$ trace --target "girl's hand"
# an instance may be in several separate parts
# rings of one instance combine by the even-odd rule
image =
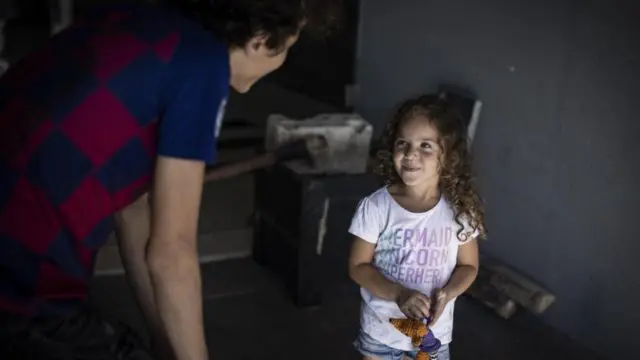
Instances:
[[[436,289],[434,293],[433,300],[433,305],[431,313],[431,320],[428,325],[430,326],[436,324],[439,318],[442,314],[448,301],[448,297],[446,291],[443,289]]]
[[[431,301],[427,296],[415,290],[404,288],[400,291],[396,301],[401,311],[409,318],[414,319],[423,319],[428,317],[430,313]]]

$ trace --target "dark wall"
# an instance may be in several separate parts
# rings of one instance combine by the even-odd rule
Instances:
[[[296,45],[291,48],[286,61],[282,67],[266,77],[264,81],[273,83],[330,105],[342,109],[353,106],[346,103],[347,98],[346,87],[355,82],[355,58],[360,0],[345,0],[343,11],[343,20],[339,29],[331,35],[325,38],[317,38],[303,31]]]
[[[640,342],[633,338],[639,322],[640,285],[636,258],[640,252],[638,221],[640,198],[640,119],[636,113],[636,101],[640,96],[640,24],[637,20],[640,6],[636,0],[594,0],[590,1],[550,0],[452,0],[442,1],[408,0],[399,1],[367,0],[362,5],[358,78],[361,89],[358,111],[380,129],[392,105],[408,95],[435,90],[442,81],[472,88],[484,104],[474,145],[478,174],[487,203],[487,222],[491,237],[482,247],[484,251],[501,258],[546,285],[558,296],[558,300],[544,316],[544,320],[587,345],[615,358],[633,358],[640,350]]]

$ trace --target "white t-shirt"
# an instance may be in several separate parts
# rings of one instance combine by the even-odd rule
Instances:
[[[456,265],[459,244],[464,244],[458,240],[457,235],[460,226],[455,222],[454,213],[448,201],[442,197],[436,205],[428,211],[420,213],[413,213],[400,206],[391,196],[385,186],[359,202],[349,229],[350,233],[366,241],[376,245],[373,265],[387,278],[406,287],[420,291],[428,296],[432,296],[434,290],[446,285]],[[406,351],[414,350],[410,338],[402,334],[389,323],[389,318],[405,318],[396,303],[378,298],[362,287],[361,330],[373,338],[390,347]],[[446,307],[438,322],[431,327],[434,334],[443,344],[449,344],[452,340],[454,299]],[[477,236],[469,231],[467,239]]]

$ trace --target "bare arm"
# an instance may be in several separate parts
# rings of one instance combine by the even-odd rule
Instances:
[[[376,246],[360,238],[356,237],[353,244],[349,260],[349,269],[350,277],[362,287],[370,291],[373,295],[382,299],[395,302],[403,313],[409,318],[420,319],[427,317],[430,311],[431,301],[426,295],[393,282],[385,277],[371,264]]]
[[[229,164],[219,164],[212,169],[208,169],[205,176],[205,182],[221,180],[256,170],[274,165],[277,161],[285,161],[295,159],[303,159],[310,160],[309,146],[317,151],[326,147],[326,142],[316,136],[309,136],[311,137],[296,140],[285,144],[272,152],[261,154],[247,160]],[[307,145],[309,141],[312,145]]]
[[[456,266],[446,286],[441,289],[437,289],[434,295],[435,305],[432,309],[432,324],[438,321],[448,303],[462,294],[469,288],[477,276],[479,264],[478,244],[476,238],[459,247]]]
[[[177,359],[182,360],[207,360],[208,356],[205,341],[202,315],[202,295],[200,271],[196,245],[197,226],[204,174],[204,163],[199,161],[170,158],[160,156],[157,160],[153,192],[151,228],[151,235],[146,259],[154,292],[154,296],[159,314]]]
[[[476,239],[473,239],[459,247],[456,266],[447,284],[443,289],[447,296],[447,302],[458,297],[466,291],[476,279],[478,273],[479,263],[479,259],[478,244]]]
[[[207,170],[205,177],[205,182],[216,181],[233,177],[259,169],[271,166],[275,163],[276,159],[275,155],[270,153],[262,154],[250,159],[230,164],[224,164],[218,165],[211,169]]]
[[[374,255],[375,245],[368,242],[358,237],[355,237],[351,249],[348,266],[351,279],[377,297],[391,301],[396,301],[404,287],[389,280],[385,277],[374,267],[371,264]]]
[[[135,202],[115,215],[115,233],[118,241],[120,253],[129,283],[133,291],[146,323],[154,349],[157,355],[164,359],[173,359],[172,351],[155,303],[154,294],[145,260],[146,250],[150,235],[150,207],[147,193]]]

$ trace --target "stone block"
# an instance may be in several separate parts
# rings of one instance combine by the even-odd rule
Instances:
[[[300,139],[308,139],[307,145],[312,157],[312,164],[299,161],[292,161],[286,164],[299,173],[320,174],[330,174],[334,173],[351,174],[363,173],[366,171],[373,128],[368,122],[356,114],[348,114],[336,113],[334,114],[322,114],[311,118],[300,120],[291,119],[278,114],[271,115],[267,120],[267,126],[265,142],[265,146],[268,151],[272,151],[283,144]]]

